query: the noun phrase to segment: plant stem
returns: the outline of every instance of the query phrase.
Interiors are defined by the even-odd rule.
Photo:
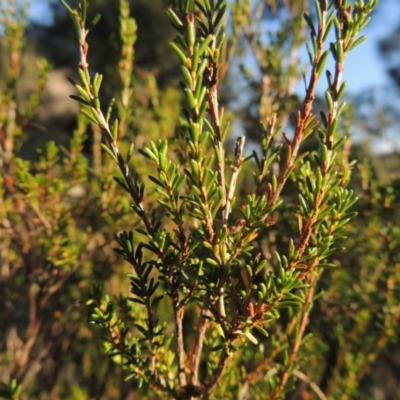
[[[190,369],[189,384],[193,386],[197,387],[199,383],[198,375],[201,356],[204,340],[205,333],[207,329],[209,321],[207,317],[211,315],[209,308],[210,298],[210,294],[206,293],[203,298],[203,304],[193,344],[189,357],[189,371]]]

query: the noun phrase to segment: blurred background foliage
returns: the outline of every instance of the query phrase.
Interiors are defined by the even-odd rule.
[[[53,20],[29,22],[22,7],[12,10],[13,1],[0,1],[2,32],[0,38],[0,142],[2,147],[0,185],[0,378],[3,397],[27,399],[135,399],[136,387],[132,381],[125,382],[121,370],[106,357],[98,331],[87,326],[87,310],[81,303],[106,287],[109,293],[129,292],[125,274],[128,268],[113,252],[115,232],[137,223],[129,210],[129,202],[112,179],[114,167],[100,151],[100,134],[79,117],[76,103],[67,97],[73,90],[66,78],[75,74],[78,52],[70,19],[58,1],[49,1]],[[349,147],[350,158],[357,160],[351,184],[360,200],[355,207],[359,214],[348,228],[348,239],[340,256],[330,261],[338,267],[325,270],[321,283],[322,294],[314,308],[308,331],[314,334],[304,349],[303,366],[329,399],[400,399],[400,292],[400,157],[397,151],[377,155],[368,144],[370,136],[386,142],[399,133],[400,105],[400,25],[379,42],[381,58],[392,81],[391,88],[375,88],[353,96],[352,103],[353,123],[343,129],[364,134],[361,140]],[[234,137],[244,132],[249,140],[259,134],[259,120],[277,114],[290,133],[290,112],[296,109],[298,84],[303,78],[296,59],[304,40],[302,14],[309,6],[308,1],[253,1],[255,15],[261,19],[250,28],[240,16],[244,2],[232,2],[232,41],[223,69],[222,102],[231,112]],[[174,34],[164,13],[164,0],[136,0],[130,2],[131,14],[137,25],[130,106],[126,113],[125,135],[136,138],[136,146],[155,138],[172,138],[180,113],[179,66],[168,45]],[[91,70],[104,73],[103,95],[107,101],[125,86],[121,78],[121,19],[119,1],[97,0],[90,5],[92,14],[102,11],[100,23],[89,37]],[[304,379],[290,399],[318,398]],[[287,238],[287,232],[276,232],[267,239],[277,247]],[[244,177],[241,183],[243,195],[249,191],[250,177]],[[142,162],[134,166],[138,173],[146,172],[150,167]],[[156,208],[153,193],[148,193],[147,206]],[[270,36],[261,34],[262,43],[257,42],[256,32],[270,30]],[[13,381],[22,385],[19,389],[13,390]]]

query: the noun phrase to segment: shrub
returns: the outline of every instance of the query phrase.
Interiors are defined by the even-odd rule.
[[[286,6],[286,22],[266,40],[252,16],[252,2],[170,0],[165,12],[177,34],[170,46],[180,69],[180,92],[172,85],[159,90],[155,75],[147,72],[140,80],[133,67],[137,25],[130,15],[128,1],[120,0],[120,41],[119,86],[110,102],[101,94],[103,75],[90,70],[88,35],[96,26],[98,15],[88,22],[88,2],[81,1],[76,9],[61,0],[75,27],[80,56],[76,79],[71,79],[81,113],[68,150],[48,142],[36,163],[13,156],[4,157],[2,229],[8,233],[3,236],[2,292],[6,301],[1,317],[6,334],[2,347],[5,398],[39,398],[44,392],[51,397],[126,398],[130,392],[145,398],[292,398],[309,390],[318,398],[353,398],[364,391],[362,381],[383,349],[396,338],[399,311],[397,294],[399,231],[389,220],[383,229],[382,215],[398,200],[395,187],[391,191],[371,181],[367,166],[361,169],[364,198],[357,206],[354,191],[349,188],[354,162],[349,159],[349,115],[345,113],[343,70],[345,58],[365,37],[359,35],[376,3],[315,0],[315,14],[306,14],[306,1]],[[232,96],[241,82],[249,82],[257,89],[247,93],[260,124],[247,136],[232,138],[237,120],[219,104],[225,92]],[[254,78],[243,65],[239,76],[233,73],[235,61],[247,62],[240,49],[250,48],[262,78]],[[17,130],[19,119],[2,115],[4,155]],[[304,28],[309,31],[308,52],[310,67],[307,73],[299,69],[297,51],[304,40]],[[6,110],[19,110],[14,80],[8,80]],[[317,84],[326,75],[325,105],[316,110]],[[93,135],[92,155],[86,158],[81,151],[89,132]],[[305,90],[303,97],[294,93],[295,82],[303,78]],[[324,70],[329,57],[334,65],[330,70]],[[226,97],[225,106],[234,105],[234,99]],[[87,316],[94,326],[92,330],[86,323]],[[134,383],[122,386],[122,378]]]

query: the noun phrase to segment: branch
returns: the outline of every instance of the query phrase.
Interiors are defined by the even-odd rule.
[[[231,203],[233,199],[237,181],[239,171],[242,164],[242,157],[245,141],[245,136],[239,136],[236,142],[235,151],[235,164],[233,168],[233,173],[231,179],[227,197],[226,205],[225,210],[225,216],[224,218],[227,223],[231,210]]]
[[[174,305],[175,321],[176,338],[177,348],[178,366],[179,374],[179,383],[181,388],[185,387],[187,383],[185,371],[185,363],[184,356],[185,358],[183,328],[182,324],[185,308],[178,305]]]
[[[189,382],[190,386],[198,386],[199,383],[198,376],[200,362],[205,333],[207,329],[209,320],[208,318],[211,314],[209,309],[210,297],[210,293],[205,293],[203,301],[203,305],[200,317],[199,318],[198,325],[193,344],[191,351],[189,355],[189,367],[190,373]]]
[[[209,381],[206,385],[207,391],[207,397],[210,396],[216,385],[222,376],[226,368],[227,364],[229,360],[232,355],[226,348],[224,348],[220,359],[217,368],[214,372],[213,375]]]
[[[278,180],[278,186],[271,196],[268,200],[268,205],[271,206],[275,204],[279,198],[285,184],[292,170],[302,141],[306,130],[310,128],[309,124],[313,122],[310,119],[312,111],[312,106],[314,101],[317,84],[319,78],[317,70],[320,61],[323,54],[323,41],[326,30],[326,10],[323,10],[321,20],[318,29],[317,40],[317,51],[312,65],[311,76],[301,110],[296,113],[296,123],[294,137],[291,143],[288,144],[288,153],[285,165],[280,172]]]
[[[320,400],[328,400],[328,399],[316,383],[312,381],[309,377],[302,372],[297,370],[293,372],[293,375],[305,382],[309,385],[316,394]]]
[[[300,347],[308,322],[315,291],[315,284],[317,280],[318,276],[318,271],[314,268],[309,276],[310,278],[309,289],[306,296],[305,301],[302,307],[301,315],[300,320],[298,327],[296,336],[289,355],[289,359],[287,365],[294,365],[295,359],[296,361],[298,351]],[[275,400],[280,398],[288,381],[290,377],[290,373],[287,367],[283,372],[280,378],[279,386],[271,395],[270,400]]]

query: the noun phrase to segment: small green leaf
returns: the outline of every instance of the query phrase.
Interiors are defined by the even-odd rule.
[[[93,27],[94,29],[94,26],[98,23],[102,16],[102,12],[98,12],[95,16],[91,21],[87,29],[88,29],[88,31],[92,30]]]
[[[328,110],[331,111],[333,110],[333,100],[331,94],[329,90],[326,90],[325,93],[325,98]]]
[[[317,36],[317,32],[316,31],[312,20],[308,14],[307,13],[303,13],[303,16],[309,27],[313,36]]]
[[[69,97],[74,100],[78,101],[80,103],[90,107],[91,106],[91,102],[89,102],[86,100],[78,96],[74,95],[70,95]],[[97,121],[92,118],[89,118],[93,121],[97,123]]]
[[[131,143],[131,144],[128,150],[126,160],[126,164],[128,164],[132,156],[134,148],[134,143]]]
[[[258,344],[258,340],[248,331],[244,332],[244,334],[252,343],[256,345]]]
[[[171,8],[170,7],[167,11],[166,9],[166,14],[167,14],[171,21],[172,22],[179,27],[183,27],[183,23],[182,22],[179,18]]]
[[[261,326],[257,324],[253,326],[255,327],[254,328],[260,332],[263,336],[268,337],[269,337],[269,335],[267,331]]]
[[[193,81],[189,70],[188,69],[185,65],[181,65],[181,71],[187,85],[190,89],[193,89]]]
[[[318,63],[317,68],[317,74],[320,76],[322,72],[325,67],[328,57],[330,53],[330,49],[327,49],[322,55]]]
[[[101,146],[106,153],[115,161],[118,162],[117,157],[107,145],[103,143],[101,143]]]
[[[187,65],[187,59],[185,55],[182,50],[178,47],[178,45],[173,42],[170,42],[169,44],[172,49],[178,57],[182,65]]]
[[[213,35],[209,34],[210,35],[207,35],[205,39],[201,42],[199,49],[199,57],[201,57],[202,56],[209,45],[212,39],[213,39]]]
[[[343,95],[345,91],[347,84],[347,83],[345,80],[341,85],[337,95],[336,100],[339,102]]]
[[[215,260],[211,258],[207,258],[205,259],[207,263],[213,266],[218,267],[219,265],[219,263]]]
[[[115,119],[112,124],[111,129],[111,131],[114,143],[117,143],[118,139],[118,129],[119,123],[118,119]]]
[[[111,115],[115,101],[115,98],[112,98],[110,101],[109,105],[107,109],[106,118],[106,122],[108,123],[111,116]]]

